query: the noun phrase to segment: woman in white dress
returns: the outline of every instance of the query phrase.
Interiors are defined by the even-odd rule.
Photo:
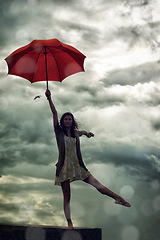
[[[63,194],[64,202],[64,211],[66,219],[68,224],[68,228],[73,228],[73,224],[71,219],[70,206],[71,191],[70,186],[70,182],[77,180],[81,180],[91,185],[97,189],[100,193],[108,196],[114,199],[116,204],[119,204],[128,207],[132,206],[127,202],[120,196],[113,192],[109,189],[103,185],[96,179],[92,175],[88,170],[85,165],[83,161],[80,149],[80,144],[79,137],[83,135],[87,136],[89,138],[94,137],[94,134],[92,132],[80,131],[79,132],[78,127],[73,115],[69,112],[65,113],[62,117],[59,125],[58,119],[58,115],[55,107],[51,98],[51,94],[49,90],[46,90],[46,96],[49,102],[50,107],[53,114],[53,120],[54,128],[56,136],[57,144],[59,152],[59,156],[58,161],[56,165],[56,174],[55,185],[61,186]]]

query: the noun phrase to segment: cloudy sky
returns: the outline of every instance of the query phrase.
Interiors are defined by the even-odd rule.
[[[114,204],[113,200],[102,195],[91,187],[80,181],[72,183],[72,198],[71,205],[73,221],[76,227],[101,227],[103,232],[103,239],[128,240],[157,240],[160,233],[160,149],[159,145],[160,139],[160,10],[159,0],[40,0],[0,0],[0,24],[1,28],[0,41],[0,163],[0,223],[35,224],[61,226],[66,226],[62,205],[61,187],[54,186],[55,168],[58,153],[52,123],[52,116],[46,99],[44,95],[46,84],[42,82],[32,84],[28,81],[19,77],[7,75],[8,69],[4,58],[16,49],[35,39],[45,39],[56,38],[65,43],[74,46],[87,56],[85,60],[85,72],[79,73],[66,78],[62,83],[50,82],[49,86],[52,96],[60,117],[65,111],[72,111],[79,123],[79,128],[94,132],[95,138],[87,139],[84,135],[81,139],[81,146],[84,160],[88,168],[95,177],[105,185],[122,196],[132,204],[132,208],[125,208]],[[41,99],[33,100],[36,95],[42,95]]]

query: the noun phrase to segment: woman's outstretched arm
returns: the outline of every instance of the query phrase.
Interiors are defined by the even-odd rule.
[[[57,111],[55,107],[51,98],[51,94],[50,90],[46,90],[45,94],[49,102],[50,108],[53,114],[53,120],[54,126],[56,126],[58,122],[58,116]]]
[[[94,137],[94,134],[91,132],[87,132],[83,130],[82,132],[81,130],[82,134],[83,135],[84,135],[88,137],[89,138]]]

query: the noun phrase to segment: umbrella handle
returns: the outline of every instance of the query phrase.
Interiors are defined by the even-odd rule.
[[[47,86],[47,90],[49,90],[48,85],[48,78],[46,81]]]

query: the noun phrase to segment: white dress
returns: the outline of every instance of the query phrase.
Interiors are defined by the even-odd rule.
[[[56,185],[61,185],[61,183],[67,180],[70,180],[70,182],[77,180],[83,180],[87,178],[90,174],[90,172],[86,170],[82,167],[80,166],[79,161],[77,156],[76,147],[76,138],[65,136],[64,135],[65,149],[65,157],[64,164],[62,168],[58,177],[56,175],[55,184]]]

